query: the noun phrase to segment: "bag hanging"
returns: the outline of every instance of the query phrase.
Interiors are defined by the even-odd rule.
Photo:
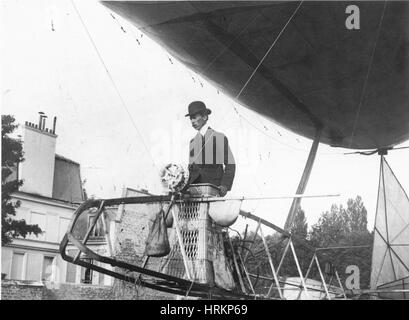
[[[156,217],[150,229],[150,231],[146,241],[145,254],[146,256],[155,257],[162,257],[168,255],[170,251],[170,246],[168,238],[167,229],[165,221],[163,207]]]

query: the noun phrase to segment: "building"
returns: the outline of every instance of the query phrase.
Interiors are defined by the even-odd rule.
[[[21,205],[17,210],[16,219],[24,219],[30,224],[37,224],[45,232],[38,236],[31,235],[24,239],[16,239],[9,245],[2,247],[2,274],[5,274],[5,279],[16,280],[26,280],[50,283],[83,283],[105,285],[112,285],[112,278],[68,263],[62,259],[59,253],[59,245],[70,224],[73,213],[80,203],[85,200],[80,173],[80,164],[55,153],[57,137],[55,132],[56,118],[54,118],[53,129],[45,128],[45,116],[41,114],[38,125],[27,121],[23,127],[23,147],[25,160],[17,168],[14,178],[23,179],[24,183],[18,192],[12,195],[12,199],[20,201]],[[96,228],[91,239],[96,246],[105,244],[105,239]]]

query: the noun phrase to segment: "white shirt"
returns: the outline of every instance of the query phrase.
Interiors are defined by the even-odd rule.
[[[200,130],[197,131],[204,137],[205,134],[209,127],[210,126],[206,123]]]

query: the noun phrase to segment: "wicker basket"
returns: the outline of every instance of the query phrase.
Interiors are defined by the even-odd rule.
[[[187,259],[189,271],[192,279],[196,282],[210,284],[214,284],[214,280],[213,259],[215,251],[224,251],[222,237],[222,228],[214,223],[208,214],[209,206],[209,202],[184,202],[176,204],[174,208],[178,223]],[[176,237],[170,254],[166,258],[166,266],[164,272],[170,275],[182,278],[188,279],[186,274],[180,247]]]

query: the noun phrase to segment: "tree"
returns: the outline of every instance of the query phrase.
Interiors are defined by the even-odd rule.
[[[302,210],[300,206],[295,216],[295,218],[291,228],[292,234],[298,236],[299,238],[306,239],[308,232],[308,224],[306,219],[304,210]]]
[[[291,234],[294,236],[293,241],[294,248],[298,262],[303,273],[305,272],[312,257],[313,252],[299,241],[296,239],[307,241],[308,229],[308,225],[304,210],[300,207],[299,207],[295,216],[295,218],[291,227]],[[299,273],[291,249],[288,250],[282,264],[280,274],[284,276],[295,277],[299,277]],[[284,241],[276,244],[280,251],[278,255],[281,258],[284,253],[285,247],[288,241]]]
[[[357,265],[360,271],[361,287],[368,287],[370,279],[370,271],[373,234],[370,233],[367,228],[367,211],[360,196],[357,196],[355,200],[351,199],[347,200],[347,207],[332,205],[330,210],[322,214],[318,222],[312,226],[311,237],[311,244],[316,247],[346,247],[348,248],[325,250],[325,255],[319,256],[321,262],[332,262],[337,269],[342,279],[345,279],[344,271],[348,265]]]
[[[250,273],[262,276],[266,276],[272,278],[272,273],[271,268],[262,239],[259,235],[255,236],[254,232],[250,232],[247,236],[248,240],[254,241],[251,251],[246,262],[246,268]],[[264,236],[276,271],[283,256],[285,248],[287,244],[288,238],[283,237],[281,233],[278,232]],[[291,228],[293,237],[294,235],[298,239],[305,240],[308,233],[308,226],[304,211],[300,207],[296,214]],[[299,277],[297,266],[293,256],[292,251],[289,247],[278,273],[280,277]],[[293,243],[296,253],[298,261],[304,274],[312,257],[313,252],[295,240]],[[272,283],[271,281],[262,278],[258,278],[256,288],[261,292],[267,293]],[[246,254],[247,250],[244,250],[244,257]],[[273,293],[277,296],[277,291]],[[267,228],[263,228],[265,231]]]
[[[15,201],[11,199],[11,194],[18,191],[19,187],[23,184],[23,180],[14,179],[10,179],[10,177],[17,167],[18,163],[24,161],[22,145],[21,140],[13,138],[9,136],[18,126],[15,122],[15,118],[11,115],[2,115],[2,221],[1,219],[2,225],[1,231],[2,235],[2,245],[11,243],[14,238],[21,237],[25,238],[27,235],[32,233],[36,235],[42,233],[42,230],[36,225],[27,224],[25,220],[17,220],[13,218],[16,214],[16,210],[20,205],[20,201]]]

